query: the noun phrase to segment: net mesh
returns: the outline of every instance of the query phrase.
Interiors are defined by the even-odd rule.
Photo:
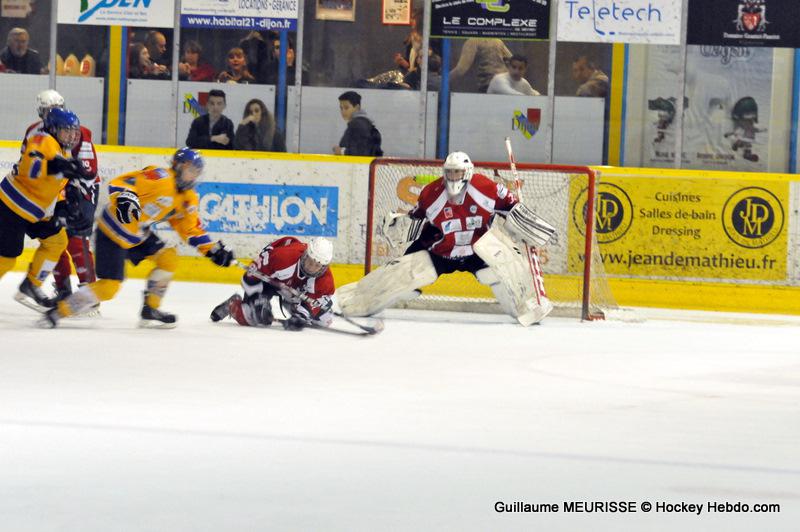
[[[555,314],[581,317],[584,288],[584,264],[586,237],[585,217],[589,183],[595,174],[588,168],[539,165],[518,165],[517,170],[522,184],[521,200],[543,218],[555,226],[557,230],[556,238],[540,251],[540,260],[545,276],[545,288],[549,297],[556,307]],[[380,230],[384,218],[390,211],[407,212],[415,205],[422,187],[442,176],[442,163],[434,161],[397,161],[380,159],[373,162],[371,207],[372,223],[366,227],[372,238],[367,250],[367,263],[375,268],[401,255],[406,249],[391,246]],[[404,305],[410,307],[427,309],[496,312],[500,310],[489,288],[477,282],[471,274],[459,272],[443,276],[433,285],[423,290],[423,296]],[[599,317],[618,308],[613,298],[599,255],[596,241],[593,241],[589,287],[590,291],[589,314],[593,317]],[[475,163],[475,172],[505,183],[511,191],[516,191],[514,178],[508,164]]]

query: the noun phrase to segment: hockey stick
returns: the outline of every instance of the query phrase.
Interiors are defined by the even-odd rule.
[[[308,304],[313,307],[321,308],[324,305],[314,298],[265,275],[259,271],[251,268],[234,259],[233,263],[245,271],[250,275],[274,287],[280,291],[288,294],[292,297]],[[383,320],[372,318],[375,322],[372,326],[361,324],[346,316],[339,312],[331,310],[330,312],[335,316],[340,318],[361,330],[368,335],[379,334],[384,328]],[[318,329],[327,329],[311,322],[307,322],[311,326]],[[349,332],[339,329],[335,329],[343,333]]]
[[[536,293],[537,303],[541,305],[541,300],[545,295],[541,270],[538,257],[538,253],[534,247],[522,242],[523,246],[529,266]],[[510,167],[514,180],[514,184],[518,201],[522,201],[522,184],[516,166],[516,162],[509,137],[505,137],[505,145],[509,160]]]

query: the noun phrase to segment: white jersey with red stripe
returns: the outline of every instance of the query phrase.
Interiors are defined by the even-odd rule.
[[[442,177],[425,186],[421,192],[416,206],[409,214],[412,218],[423,219],[440,231],[439,238],[428,248],[431,253],[448,258],[457,258],[468,257],[474,254],[473,244],[487,232],[494,213],[506,214],[518,201],[505,185],[496,182],[481,174],[474,174],[462,193],[450,200]]]
[[[304,275],[300,267],[300,262],[308,245],[293,237],[283,237],[265,246],[250,267],[255,268],[262,274],[276,281],[299,291],[324,304],[328,304],[335,290],[333,275],[328,267],[320,277],[309,277]],[[245,273],[242,280],[242,285],[246,296],[252,296],[264,290],[264,283],[257,278]],[[307,308],[310,312],[312,318],[318,321],[329,323],[332,316],[323,316],[319,308]]]

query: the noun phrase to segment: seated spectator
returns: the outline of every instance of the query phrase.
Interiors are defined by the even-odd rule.
[[[597,68],[595,64],[589,60],[587,56],[580,56],[572,63],[572,76],[580,85],[576,92],[576,96],[587,97],[606,97],[608,93],[609,83],[609,79],[607,75]]]
[[[263,84],[269,83],[271,69],[277,71],[277,67],[272,65],[273,61],[269,44],[259,32],[255,31],[250,31],[246,37],[239,42],[239,46],[243,51],[245,55],[247,64],[247,68],[251,75],[255,78],[255,82]]]
[[[4,66],[6,72],[24,74],[44,74],[46,70],[43,66],[38,52],[28,47],[30,39],[28,31],[22,28],[16,27],[10,30],[7,37],[7,46],[0,53],[0,61]]]
[[[277,130],[274,118],[261,99],[252,99],[247,104],[244,111],[243,118],[236,130],[234,148],[238,150],[281,152],[286,152],[285,140],[281,131]]]
[[[153,64],[154,73],[161,75],[167,74],[165,77],[169,77],[170,71],[169,65],[171,61],[167,51],[167,40],[163,33],[155,30],[152,30],[147,33],[144,43],[149,53],[150,60]]]
[[[197,41],[189,40],[184,47],[184,51],[183,62],[179,62],[179,79],[184,80],[193,81],[197,82],[202,81],[214,81],[215,73],[213,66],[202,59],[202,47]]]
[[[226,106],[226,95],[222,90],[214,89],[209,92],[206,106],[207,114],[197,117],[192,123],[186,141],[187,146],[194,149],[233,149],[234,129],[232,121],[222,114]]]
[[[249,72],[246,61],[244,52],[241,48],[235,47],[229,50],[226,62],[227,66],[226,69],[219,73],[217,77],[217,82],[234,83],[251,83],[255,82],[254,76]]]
[[[272,52],[273,61],[269,63],[269,74],[265,83],[277,85],[278,81],[279,71],[278,73],[281,49],[279,35],[275,32],[270,32],[270,41]],[[290,36],[287,40],[288,45],[287,49],[286,58],[287,69],[286,74],[286,81],[287,85],[294,85],[296,80],[295,63],[295,52],[292,40]],[[308,79],[308,73],[305,64],[302,68],[302,83],[307,85]]]
[[[487,92],[491,94],[520,95],[537,96],[541,94],[532,88],[528,81],[524,77],[527,70],[528,62],[525,56],[514,54],[509,61],[509,71],[495,75],[490,82]]]
[[[441,83],[441,57],[436,54],[429,47],[428,73],[427,86],[427,91],[438,91]],[[408,89],[419,90],[421,79],[421,56],[416,56],[416,67],[404,76],[402,86]]]
[[[395,53],[393,58],[394,62],[401,71],[406,73],[412,70],[416,62],[415,60],[421,49],[422,37],[419,23],[422,19],[423,9],[418,6],[411,14],[410,24],[411,28],[409,33],[403,41],[404,49],[403,53]]]
[[[134,43],[129,46],[128,61],[128,79],[159,79],[164,80],[169,78],[169,73],[156,68],[150,59],[149,52],[143,43]]]
[[[338,145],[333,147],[334,154],[339,155],[366,156],[383,156],[381,145],[381,135],[372,121],[361,108],[361,95],[354,91],[348,91],[338,96],[341,116],[347,123],[347,127]]]

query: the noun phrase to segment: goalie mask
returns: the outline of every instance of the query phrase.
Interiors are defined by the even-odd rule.
[[[468,155],[463,152],[452,152],[446,158],[443,166],[444,174],[444,181],[448,194],[451,198],[459,195],[466,187],[472,177],[474,166]]]
[[[329,240],[322,238],[314,238],[309,243],[305,251],[302,256],[299,264],[301,273],[308,277],[318,277],[324,274],[331,262],[333,257],[333,245]]]

